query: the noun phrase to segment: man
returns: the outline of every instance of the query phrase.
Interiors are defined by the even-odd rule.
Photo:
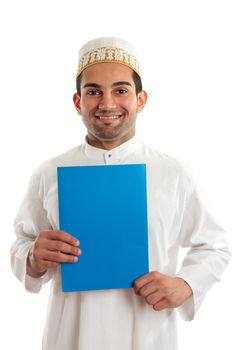
[[[176,307],[185,320],[192,320],[197,312],[206,293],[213,284],[219,280],[228,262],[230,255],[223,231],[208,212],[203,203],[190,175],[180,163],[174,159],[158,152],[138,141],[135,136],[137,113],[141,112],[146,104],[147,94],[142,88],[137,54],[128,42],[117,38],[98,38],[87,43],[80,49],[77,79],[77,92],[73,97],[75,106],[87,129],[87,136],[84,144],[42,164],[33,174],[27,193],[15,221],[15,227],[17,238],[11,250],[12,266],[14,272],[28,290],[36,293],[40,291],[42,284],[52,279],[52,288],[50,298],[48,315],[43,342],[43,349],[48,350],[156,350],[177,350],[176,319]],[[120,289],[71,293],[61,293],[61,283],[60,264],[78,262],[83,249],[79,241],[68,233],[59,231],[57,185],[57,166],[112,164],[132,164],[145,162],[147,170],[147,181],[149,253],[149,273],[135,280],[133,289]],[[180,271],[176,274],[176,264],[180,246],[190,248]]]

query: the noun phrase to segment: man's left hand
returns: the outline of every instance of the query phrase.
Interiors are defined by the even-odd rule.
[[[160,311],[166,308],[175,308],[183,304],[193,293],[191,288],[186,281],[179,277],[170,277],[159,272],[155,271],[147,274],[141,277],[134,282],[134,290],[137,295],[144,297],[147,303],[153,306],[153,310]]]

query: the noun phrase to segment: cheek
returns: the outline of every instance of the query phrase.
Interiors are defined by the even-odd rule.
[[[82,99],[81,104],[81,110],[82,114],[86,114],[85,115],[89,114],[92,110],[96,108],[96,101],[87,99]]]
[[[124,108],[129,111],[131,112],[133,111],[137,111],[137,102],[138,101],[134,100],[134,98],[129,98],[124,101],[123,102],[123,108]]]

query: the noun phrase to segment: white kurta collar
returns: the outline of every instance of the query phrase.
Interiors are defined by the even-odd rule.
[[[87,139],[84,145],[84,151],[87,157],[105,163],[110,163],[119,162],[121,158],[123,158],[129,155],[134,152],[137,148],[139,144],[139,142],[136,137],[135,135],[134,137],[125,142],[117,147],[114,148],[110,150],[107,150],[95,147],[88,144]]]

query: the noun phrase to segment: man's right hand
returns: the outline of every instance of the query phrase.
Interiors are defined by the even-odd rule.
[[[43,275],[47,270],[51,268],[55,268],[63,262],[69,263],[78,262],[78,256],[81,255],[81,251],[78,247],[80,243],[78,240],[66,232],[54,230],[43,230],[39,232],[38,236],[29,252],[27,260],[27,274],[33,277],[39,277]]]

